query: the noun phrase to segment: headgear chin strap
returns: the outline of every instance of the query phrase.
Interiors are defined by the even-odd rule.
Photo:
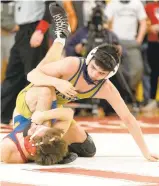
[[[99,48],[100,47],[95,47],[95,48],[91,50],[87,56],[86,61],[86,65],[88,65],[94,56],[94,55],[97,51]],[[105,78],[105,79],[109,79],[110,78],[116,74],[119,68],[120,63],[118,63],[113,70],[113,71],[110,72]],[[115,61],[114,57],[110,54],[108,54],[111,58]]]

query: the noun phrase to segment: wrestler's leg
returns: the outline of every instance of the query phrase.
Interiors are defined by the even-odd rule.
[[[39,67],[48,63],[60,60],[61,58],[66,39],[70,33],[69,29],[69,25],[66,13],[64,9],[58,5],[54,3],[50,6],[50,13],[52,17],[52,23],[54,29],[55,29],[54,33],[55,32],[56,39],[55,39],[53,44],[47,53],[45,57],[40,63],[38,66]],[[37,102],[36,105],[35,110],[39,110],[42,111],[50,109],[52,109],[55,107],[52,107],[52,100],[54,100],[56,99],[55,95],[55,91],[51,89],[53,88],[47,87],[33,87],[32,94],[27,93],[26,98],[28,105]],[[36,91],[37,92],[36,96],[37,96],[36,100],[33,95]]]
[[[37,104],[35,110],[43,111],[51,109],[52,103],[52,102],[56,100],[55,88],[53,87],[37,87],[37,93],[38,91],[37,95],[38,93]]]
[[[44,58],[37,67],[44,65],[48,63],[57,61],[61,59],[63,48],[65,44],[65,42],[71,31],[70,26],[68,22],[68,18],[66,13],[64,9],[60,6],[57,4],[52,4],[50,7],[50,13],[52,17],[52,25],[54,29],[53,31],[56,38],[54,41],[53,45],[52,45]]]
[[[63,52],[64,44],[57,39],[55,39],[55,40],[50,48],[47,53],[43,60],[41,61],[37,67],[39,67],[48,63],[53,62],[60,60]]]
[[[55,100],[56,100],[56,96],[54,88],[48,87],[39,87],[33,86],[24,94],[26,94],[23,101],[26,102],[23,104],[27,104],[28,107],[31,112],[33,112],[37,110],[43,111],[46,110],[53,108],[52,105],[52,101]],[[60,60],[62,54],[63,46],[64,48],[63,44],[57,41],[55,42],[54,42],[52,46],[50,51],[54,52],[52,54],[56,54],[51,56],[55,56],[51,58],[55,60]],[[13,119],[16,114],[16,110],[13,114]],[[52,55],[49,51],[48,56]]]
[[[51,107],[52,103],[52,100],[54,100],[56,99],[55,92],[54,88],[48,87],[37,87],[33,86],[27,91],[26,96],[26,102],[31,112],[38,110],[41,111],[47,110],[53,108]],[[55,40],[55,41],[46,55],[46,57],[42,60],[38,66],[40,66],[48,63],[52,61],[57,61],[61,59],[62,52],[64,47],[63,43],[57,40]],[[36,103],[36,107],[35,105]]]
[[[96,148],[94,143],[92,139],[89,135],[89,134],[85,132],[83,128],[79,125],[77,124],[75,120],[73,120],[70,128],[64,137],[64,141],[65,140],[70,144],[69,147],[69,151],[72,152],[76,153],[78,156],[83,157],[90,157],[94,156],[96,152]]]
[[[54,87],[31,87],[26,93],[25,100],[28,107],[31,112],[34,113],[36,111],[42,111],[49,110],[55,108],[56,108],[56,95]],[[45,124],[48,124],[48,122],[45,122]]]

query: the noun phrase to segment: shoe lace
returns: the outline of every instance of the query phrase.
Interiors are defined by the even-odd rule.
[[[55,21],[55,31],[54,31],[57,36],[60,36],[61,32],[63,32],[65,28],[66,29],[68,27],[67,20],[67,18],[65,18],[59,14],[54,15],[53,17]]]

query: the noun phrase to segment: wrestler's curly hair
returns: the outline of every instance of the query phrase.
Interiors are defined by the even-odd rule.
[[[67,155],[68,151],[68,145],[61,137],[62,134],[64,133],[63,130],[54,128],[50,128],[52,129],[48,129],[43,136],[36,136],[32,139],[36,145],[38,143],[39,145],[36,146],[36,153],[34,157],[35,164],[36,163],[42,165],[52,165],[57,163],[61,161]],[[53,138],[55,139],[53,141],[49,141]],[[40,142],[44,143],[42,144],[40,144]]]
[[[96,65],[103,69],[103,70],[108,71],[113,71],[115,67],[118,63],[120,63],[121,52],[119,46],[110,44],[101,44],[103,45],[99,45],[97,50],[93,56],[93,60],[94,58],[95,60]]]

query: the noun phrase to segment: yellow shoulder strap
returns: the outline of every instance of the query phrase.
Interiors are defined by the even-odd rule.
[[[78,69],[76,73],[71,77],[69,81],[73,84],[71,85],[75,85],[75,84],[78,80],[79,77],[81,73],[84,62],[84,58],[80,58],[80,64]]]

